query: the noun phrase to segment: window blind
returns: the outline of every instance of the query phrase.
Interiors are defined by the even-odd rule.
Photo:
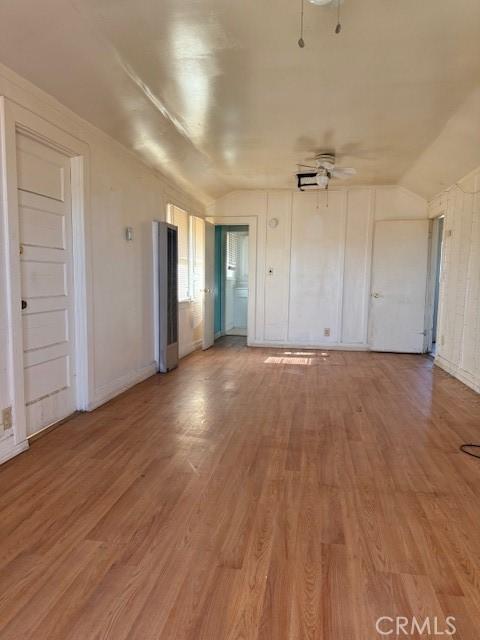
[[[226,267],[227,271],[226,275],[227,279],[235,279],[235,272],[238,266],[239,260],[239,246],[238,235],[234,232],[227,232],[226,237]]]

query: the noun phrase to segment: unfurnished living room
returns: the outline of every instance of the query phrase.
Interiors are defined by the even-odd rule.
[[[0,640],[364,640],[413,638],[479,640],[480,619],[480,1],[471,0],[0,0]]]

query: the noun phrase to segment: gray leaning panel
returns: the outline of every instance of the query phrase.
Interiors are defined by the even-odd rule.
[[[178,231],[176,226],[163,222],[158,222],[158,282],[159,290],[158,294],[159,306],[159,371],[165,373],[176,367],[178,363],[178,301],[177,278],[178,252]]]

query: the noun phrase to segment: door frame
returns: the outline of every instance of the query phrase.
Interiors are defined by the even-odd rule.
[[[221,238],[220,255],[217,255],[217,246],[215,245],[214,259],[215,267],[215,271],[217,271],[217,258],[220,259],[219,298],[220,316],[221,330],[215,333],[216,339],[223,336],[228,335],[225,328],[226,310],[226,303],[227,299],[226,292],[226,286],[227,282],[225,266],[226,268],[226,259],[227,233],[233,231],[245,230],[245,225],[232,225],[214,225],[215,231],[217,228],[221,230]],[[250,230],[249,226],[247,226],[247,237],[249,236]],[[248,313],[248,298],[247,300],[247,315]],[[232,227],[232,229],[227,229],[224,227]],[[248,315],[247,317],[247,325],[248,323]]]
[[[85,228],[89,158],[89,148],[87,144],[7,98],[0,96],[0,156],[2,168],[0,179],[1,200],[0,207],[4,233],[7,298],[7,323],[9,395],[13,413],[13,432],[15,445],[21,448],[27,448],[26,416],[25,407],[21,302],[21,273],[19,247],[20,242],[19,227],[17,162],[17,132],[22,133],[70,157],[71,175],[72,244],[74,329],[75,378],[76,410],[88,410],[92,360],[88,341],[87,326],[89,305],[87,304],[86,239]]]
[[[205,220],[215,225],[230,226],[249,226],[248,237],[249,237],[248,254],[248,282],[249,286],[248,299],[247,328],[247,345],[251,346],[255,343],[256,331],[256,313],[257,291],[257,228],[258,220],[257,216],[207,216]]]
[[[427,292],[425,318],[425,352],[430,354],[433,344],[433,336],[432,332],[435,302],[436,276],[438,261],[441,257],[438,252],[440,240],[440,219],[444,220],[442,231],[441,243],[444,247],[445,237],[445,220],[446,214],[443,210],[432,218],[429,236],[429,247],[427,287]],[[440,317],[441,293],[441,288],[442,282],[440,276],[439,285],[439,293],[437,319],[437,339],[438,337],[438,322]],[[440,267],[441,271],[443,266],[441,263]]]
[[[202,320],[203,324],[202,331],[202,350],[206,350],[212,347],[215,341],[215,298],[214,294],[216,250],[216,228],[214,224],[206,219],[204,219],[204,253],[203,257],[204,263],[204,281],[202,307],[202,312],[203,316]],[[213,283],[213,289],[207,288],[207,240],[208,226],[212,226],[213,230],[213,268],[214,272]],[[211,305],[213,324],[213,341],[211,344],[206,342],[206,322],[207,296],[211,296],[212,307]]]

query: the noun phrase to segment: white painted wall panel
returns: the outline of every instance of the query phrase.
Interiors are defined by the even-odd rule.
[[[430,217],[445,214],[444,257],[440,293],[437,363],[451,373],[476,390],[480,392],[480,196],[480,169],[460,182],[460,186],[454,186],[434,199],[429,206]]]
[[[265,322],[264,339],[274,341],[287,341],[290,286],[289,280],[290,266],[291,221],[292,193],[272,192],[268,194],[268,216],[265,217],[266,233],[265,262]]]
[[[319,198],[315,192],[293,194],[291,254],[289,323],[289,341],[309,344],[330,343],[339,341],[338,328],[338,314],[341,292],[339,288],[339,277],[343,270],[343,260],[345,224],[344,207],[345,194],[341,192],[330,192],[327,206],[325,197]]]
[[[375,199],[375,220],[394,219],[407,219],[426,218],[427,204],[423,198],[412,192],[402,187],[381,186],[374,189]]]
[[[299,346],[306,344],[313,346],[345,346],[366,349],[370,282],[372,232],[374,220],[425,218],[427,214],[427,202],[401,187],[382,186],[376,187],[333,188],[329,193],[327,210],[325,192],[313,192],[301,193],[291,190],[252,191],[234,192],[218,200],[208,208],[208,215],[234,218],[245,216],[256,216],[258,221],[256,321],[256,344]],[[272,228],[268,222],[273,218],[278,218],[278,225]],[[330,328],[330,336],[324,336],[324,328]],[[267,272],[273,267],[273,276]]]
[[[348,191],[347,214],[345,245],[345,259],[343,289],[342,327],[342,342],[346,344],[361,344],[367,342],[368,320],[368,304],[370,289],[370,275],[372,254],[373,196],[372,190],[364,189],[353,189]]]

